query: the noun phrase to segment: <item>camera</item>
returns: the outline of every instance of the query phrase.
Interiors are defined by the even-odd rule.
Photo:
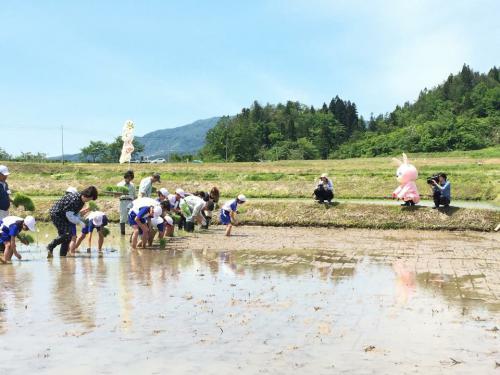
[[[439,183],[439,174],[438,176],[437,174],[427,178],[427,184],[432,184],[432,181],[436,181],[434,182]]]

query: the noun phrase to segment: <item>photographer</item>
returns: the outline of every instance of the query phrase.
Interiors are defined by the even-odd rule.
[[[317,188],[315,189],[313,194],[318,202],[322,203],[326,200],[330,204],[334,196],[334,189],[332,181],[328,177],[326,173],[323,173],[320,178],[317,184]]]
[[[444,173],[439,173],[438,175],[434,176],[427,181],[431,187],[433,194],[434,205],[433,209],[437,209],[441,205],[447,208],[450,204],[451,200],[451,185],[449,181],[447,181],[447,175]]]

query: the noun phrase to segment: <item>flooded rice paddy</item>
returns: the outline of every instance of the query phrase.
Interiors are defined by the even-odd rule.
[[[48,240],[43,229],[38,236],[39,244],[29,247],[19,246],[24,260],[0,267],[0,373],[79,374],[226,374],[230,373],[269,374],[307,373],[320,374],[345,373],[500,373],[500,236],[494,233],[354,230],[329,229],[236,227],[232,238],[224,239],[222,228],[170,241],[166,250],[130,251],[127,241],[119,237],[114,227],[103,257],[81,253],[75,258],[47,260],[44,245]]]

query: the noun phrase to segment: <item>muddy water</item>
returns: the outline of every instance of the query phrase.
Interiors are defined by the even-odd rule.
[[[162,251],[130,251],[114,230],[103,256],[81,254],[76,258],[46,260],[43,245],[46,240],[43,232],[38,236],[39,246],[21,247],[24,260],[0,268],[0,373],[147,374],[305,373],[324,374],[339,373],[496,373],[495,363],[500,361],[500,271],[500,239],[496,234],[427,232],[237,227],[233,238],[224,239],[219,227],[205,234],[175,239]]]

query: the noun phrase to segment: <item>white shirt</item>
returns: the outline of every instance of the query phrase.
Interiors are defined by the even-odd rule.
[[[143,197],[141,198],[136,199],[132,202],[132,206],[131,211],[132,211],[137,214],[139,212],[140,208],[150,206],[155,206],[159,205],[159,202],[154,199],[147,197]]]
[[[167,198],[170,204],[172,210],[173,209],[178,208],[179,204],[179,201],[176,200],[176,195],[174,194],[168,194]]]
[[[150,197],[152,193],[152,177],[147,177],[143,179],[142,179],[139,186],[139,195],[142,197]]]
[[[20,217],[14,216],[6,216],[2,221],[2,226],[8,227],[13,224],[14,224],[19,221],[24,221],[24,219]]]

